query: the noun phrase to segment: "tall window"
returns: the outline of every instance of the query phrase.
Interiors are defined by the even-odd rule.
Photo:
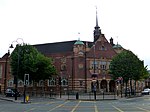
[[[0,78],[2,78],[2,65],[0,63]]]
[[[106,64],[108,64],[104,61],[101,61],[100,64],[100,68],[104,70],[106,69]]]
[[[110,67],[110,62],[107,62],[108,70]]]
[[[97,61],[93,61],[92,66],[92,68],[93,70],[95,65],[95,69],[98,69],[98,62]]]

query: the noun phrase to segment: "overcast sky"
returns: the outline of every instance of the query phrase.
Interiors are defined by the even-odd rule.
[[[108,40],[113,36],[114,43],[118,43],[122,45],[125,49],[128,49],[132,51],[142,60],[143,60],[150,70],[150,52],[149,48],[150,38],[150,0],[0,0],[0,39],[1,37],[0,45],[0,58],[9,50],[9,46],[12,42],[17,40],[17,38],[21,38],[24,40],[18,39],[19,43],[27,43],[32,45],[35,44],[39,44],[55,42],[75,40],[79,39],[85,41],[93,41],[93,32],[96,22],[96,10],[95,6],[97,6],[98,16],[98,23],[100,27],[102,32]],[[80,32],[80,35],[77,33]]]

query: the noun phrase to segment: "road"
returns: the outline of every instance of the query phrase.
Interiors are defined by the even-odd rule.
[[[134,98],[127,98],[129,99],[124,98],[117,100],[108,100],[92,101],[74,100],[70,100],[52,99],[39,99],[30,103],[26,104],[21,103],[17,102],[12,102],[8,101],[0,100],[0,112],[134,112],[150,112],[150,95],[148,95],[146,96]]]

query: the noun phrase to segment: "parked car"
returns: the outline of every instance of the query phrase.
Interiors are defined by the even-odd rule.
[[[143,90],[142,93],[144,95],[149,95],[150,93],[150,89],[148,88],[147,88]]]
[[[15,95],[15,89],[11,88],[7,88],[9,89],[6,89],[5,95],[7,96],[5,97],[14,97]],[[17,97],[20,97],[21,96],[20,92],[17,91]]]

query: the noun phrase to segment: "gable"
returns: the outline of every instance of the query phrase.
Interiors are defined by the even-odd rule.
[[[95,49],[93,45],[91,48],[91,49],[87,55],[90,57],[91,55],[93,58],[94,54],[94,48],[95,50],[95,58],[106,58],[110,59],[117,54],[110,43],[108,42],[104,35],[102,35],[95,43]]]

